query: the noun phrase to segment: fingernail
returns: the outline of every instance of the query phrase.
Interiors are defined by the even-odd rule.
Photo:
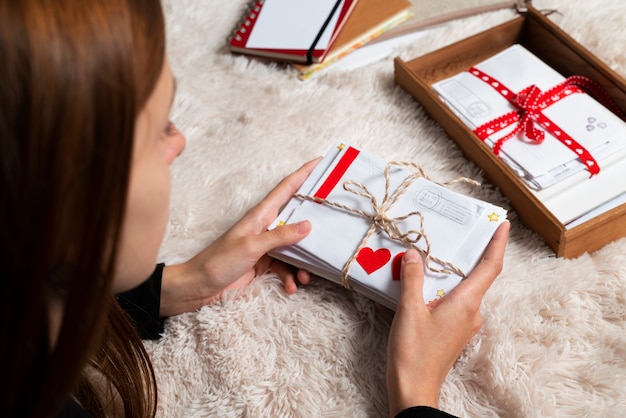
[[[405,254],[402,261],[407,264],[416,263],[420,261],[420,256],[418,252],[414,249],[410,249],[405,252]]]
[[[305,220],[303,221],[297,222],[295,225],[295,229],[298,234],[301,235],[305,235],[309,233],[311,229],[311,224],[309,221]]]

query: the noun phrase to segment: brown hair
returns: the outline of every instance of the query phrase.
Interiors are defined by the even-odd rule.
[[[1,189],[0,218],[4,221],[0,234],[1,331],[4,335],[0,355],[2,377],[9,386],[0,396],[2,416],[53,416],[72,394],[95,418],[111,409],[106,393],[117,393],[123,401],[125,416],[155,416],[156,388],[154,373],[142,342],[117,304],[111,290],[118,242],[125,208],[136,116],[145,104],[161,72],[165,51],[165,27],[159,0],[0,0],[0,185]],[[56,344],[52,344],[49,315],[51,300],[63,300],[63,316]],[[96,383],[103,376],[108,384],[106,391]]]

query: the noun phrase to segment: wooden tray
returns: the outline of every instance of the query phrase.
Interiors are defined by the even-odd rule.
[[[480,167],[489,181],[498,186],[511,203],[522,222],[541,236],[558,257],[573,258],[587,252],[593,252],[608,243],[626,235],[626,203],[570,229],[566,228],[542,203],[513,171],[505,164],[439,99],[438,94],[430,87],[433,83],[452,76],[490,57],[516,43],[525,47],[564,76],[581,75],[594,79],[603,86],[622,111],[626,110],[626,81],[533,7],[528,6],[526,11],[517,18],[498,26],[428,54],[406,62],[397,57],[394,62],[395,82],[413,95],[431,117],[438,122],[463,151],[466,156]]]

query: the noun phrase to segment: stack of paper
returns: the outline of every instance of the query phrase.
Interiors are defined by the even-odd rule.
[[[534,128],[544,131],[545,139],[540,143],[532,142],[521,133],[505,142],[499,154],[502,159],[529,187],[563,224],[567,224],[626,191],[626,184],[622,180],[626,172],[626,165],[623,161],[626,154],[626,123],[586,93],[574,93],[542,109],[542,114],[590,152],[600,168],[600,173],[592,178],[577,154],[547,130],[535,123]],[[474,66],[494,80],[490,83],[466,71],[434,84],[433,88],[437,91],[442,99],[468,127],[474,129],[516,109],[497,89],[519,92],[532,85],[536,85],[542,91],[546,91],[564,81],[564,77],[520,45],[514,45]],[[485,141],[490,147],[516,127],[515,123],[489,136]],[[499,86],[494,89],[493,82]]]
[[[426,267],[425,272],[424,297],[427,302],[440,298],[454,288],[476,265],[498,226],[506,219],[506,209],[455,192],[415,174],[416,168],[390,164],[353,146],[339,144],[330,150],[301,187],[298,194],[309,198],[295,197],[290,200],[270,228],[307,219],[312,223],[312,231],[305,239],[292,246],[277,249],[270,254],[276,258],[337,283],[341,283],[392,309],[396,308],[400,292],[399,265],[402,255],[411,244],[423,254]],[[412,244],[390,238],[384,231],[372,227],[374,214],[380,214],[381,208],[385,217],[404,234],[408,233],[416,241]],[[341,272],[347,267],[347,277]]]

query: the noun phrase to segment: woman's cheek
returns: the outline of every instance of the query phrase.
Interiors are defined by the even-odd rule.
[[[157,262],[158,251],[163,240],[168,219],[169,211],[170,177],[167,165],[161,160],[160,164],[144,164],[132,170],[127,208],[123,225],[120,244],[118,248],[118,258],[116,276],[114,283],[114,291],[118,293],[135,287],[147,279],[153,271]]]

